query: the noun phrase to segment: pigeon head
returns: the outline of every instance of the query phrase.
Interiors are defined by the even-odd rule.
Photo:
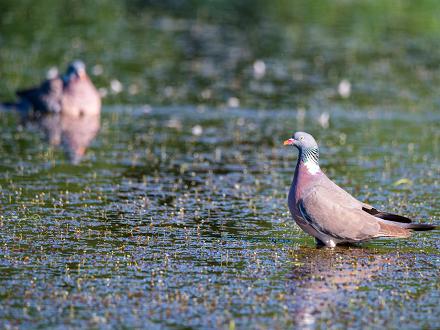
[[[292,145],[296,147],[299,151],[299,161],[305,164],[309,171],[313,174],[319,172],[319,149],[317,143],[311,134],[303,132],[296,132],[290,139],[284,141],[284,145]]]
[[[284,141],[284,145],[292,145],[299,149],[300,151],[304,149],[318,149],[318,146],[315,140],[312,135],[309,134],[304,132],[297,132],[293,134],[292,138],[288,139],[289,140]]]
[[[86,67],[84,63],[80,60],[75,60],[69,64],[65,75],[65,81],[69,81],[74,78],[78,78],[83,79],[86,75]]]

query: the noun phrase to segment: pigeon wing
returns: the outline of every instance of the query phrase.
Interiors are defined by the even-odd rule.
[[[17,95],[31,103],[35,110],[43,112],[58,113],[61,111],[61,100],[63,89],[63,81],[59,77],[54,79],[46,80],[39,86],[35,88],[24,90],[17,91]]]
[[[298,207],[304,219],[316,230],[332,237],[346,241],[358,242],[381,236],[394,237],[407,237],[409,234],[408,230],[390,225],[382,223],[373,216],[356,207],[352,207],[352,202],[349,198],[346,203],[344,196],[339,194],[334,194],[333,190],[321,185],[314,187],[304,194],[304,196],[299,202]]]

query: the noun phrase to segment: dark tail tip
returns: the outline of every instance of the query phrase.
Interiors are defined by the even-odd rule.
[[[438,226],[427,224],[418,224],[410,223],[407,228],[416,231],[426,231],[433,230],[437,228],[438,228]]]
[[[377,209],[373,208],[369,209],[365,207],[362,207],[362,210],[378,218],[391,221],[403,223],[410,223],[413,221],[412,220],[404,216],[399,215],[385,212],[378,211]]]
[[[0,104],[0,110],[3,111],[8,111],[15,110],[17,107],[17,103],[7,102],[3,102],[1,103]]]

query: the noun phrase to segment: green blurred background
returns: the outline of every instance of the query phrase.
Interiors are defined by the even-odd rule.
[[[16,88],[30,86],[39,82],[50,68],[57,66],[62,72],[70,60],[81,57],[88,65],[90,75],[105,97],[104,104],[199,105],[261,108],[324,107],[340,102],[358,107],[383,106],[397,106],[403,110],[417,111],[436,108],[438,104],[437,91],[439,85],[440,39],[440,2],[432,0],[415,1],[331,0],[279,0],[275,1],[253,0],[130,0],[123,2],[104,0],[87,1],[55,0],[1,0],[0,8],[0,101],[13,100]],[[338,93],[338,86],[345,78],[351,85],[349,96]]]

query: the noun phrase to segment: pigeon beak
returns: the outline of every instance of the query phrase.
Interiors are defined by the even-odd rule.
[[[283,145],[294,145],[295,143],[295,139],[291,138],[289,139],[284,141]]]
[[[84,79],[86,76],[86,72],[84,70],[80,70],[77,74],[80,79]]]

